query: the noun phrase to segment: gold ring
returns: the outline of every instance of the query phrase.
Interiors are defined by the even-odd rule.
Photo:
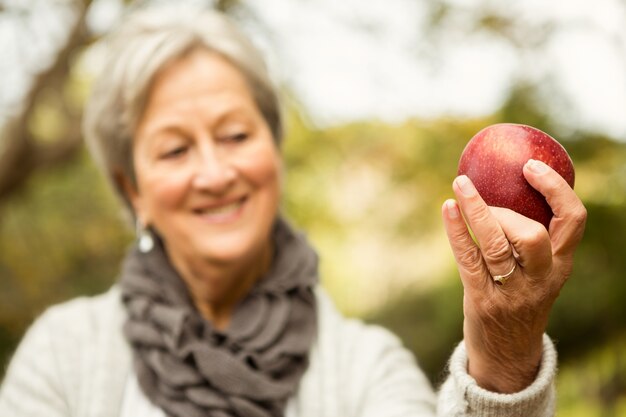
[[[515,263],[511,270],[506,274],[502,275],[497,275],[492,277],[494,282],[498,285],[502,285],[506,283],[506,282],[509,278],[514,272],[516,268],[517,264],[518,263]]]

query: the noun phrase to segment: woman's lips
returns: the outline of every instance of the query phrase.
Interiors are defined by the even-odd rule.
[[[223,223],[233,221],[239,217],[247,200],[247,196],[233,201],[222,204],[208,206],[201,208],[197,208],[192,210],[204,220],[213,223]]]

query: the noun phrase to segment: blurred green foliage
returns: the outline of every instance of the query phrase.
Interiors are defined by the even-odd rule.
[[[27,186],[0,207],[0,356],[0,363],[4,364],[28,324],[48,306],[78,295],[98,293],[109,287],[118,273],[120,260],[131,236],[122,223],[116,201],[87,155],[84,153],[63,167],[34,177]]]
[[[462,291],[440,221],[440,205],[450,195],[459,155],[470,137],[486,125],[502,121],[526,123],[539,127],[559,138],[571,154],[577,170],[576,189],[588,208],[589,217],[586,235],[578,251],[573,275],[558,300],[551,317],[549,333],[556,341],[561,357],[559,416],[626,416],[626,281],[623,276],[626,266],[626,144],[607,138],[554,126],[535,103],[531,88],[519,87],[496,115],[476,120],[449,119],[413,120],[394,126],[370,120],[326,129],[315,128],[294,110],[288,116],[288,133],[284,148],[286,172],[282,209],[308,235],[322,256],[323,283],[346,314],[360,316],[370,322],[380,323],[400,335],[434,383],[441,381],[448,356],[462,337]],[[34,177],[25,189],[0,206],[0,364],[3,369],[26,327],[46,306],[79,295],[97,294],[115,282],[121,258],[132,239],[132,232],[123,224],[118,204],[85,152],[64,167]]]

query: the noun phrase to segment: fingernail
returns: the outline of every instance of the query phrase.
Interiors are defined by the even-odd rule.
[[[468,197],[472,197],[476,194],[476,190],[473,184],[470,179],[466,176],[462,175],[458,177],[457,176],[456,181],[457,185],[464,196]]]
[[[447,200],[445,204],[446,204],[446,208],[450,219],[455,219],[459,217],[459,210],[457,205],[455,201],[453,200]]]
[[[543,162],[538,160],[530,159],[529,159],[527,163],[528,168],[533,172],[537,174],[542,174],[548,171],[548,166]]]

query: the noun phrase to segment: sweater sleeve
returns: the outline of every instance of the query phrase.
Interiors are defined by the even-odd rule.
[[[438,416],[443,417],[505,417],[550,417],[555,415],[555,392],[554,385],[557,363],[557,357],[555,348],[548,336],[544,335],[542,360],[537,377],[533,383],[522,391],[511,394],[502,394],[490,392],[478,386],[476,382],[467,372],[467,354],[463,342],[458,346],[452,356],[449,363],[450,375],[440,389],[438,401]]]
[[[35,322],[26,333],[12,359],[6,373],[0,392],[0,416],[25,417],[36,416],[61,417],[70,415],[66,402],[62,394],[62,388],[52,342],[52,336],[50,330],[50,314],[46,313]]]

